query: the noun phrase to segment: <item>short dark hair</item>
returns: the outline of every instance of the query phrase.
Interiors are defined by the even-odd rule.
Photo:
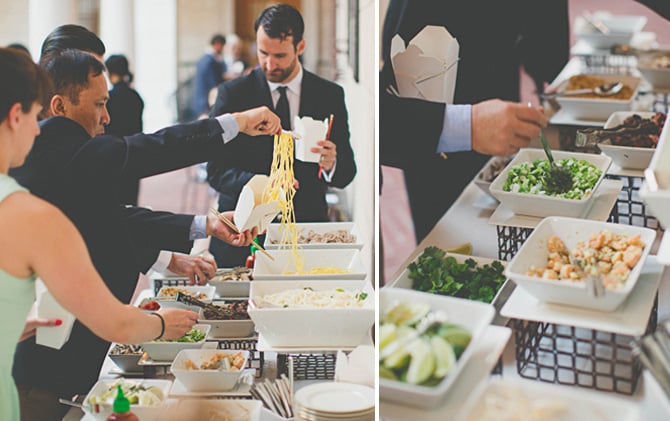
[[[304,29],[304,22],[300,12],[291,6],[286,4],[279,4],[268,7],[261,12],[255,22],[253,31],[257,32],[258,28],[262,26],[266,34],[271,38],[279,39],[283,40],[292,35],[294,47],[303,39]]]
[[[26,46],[20,43],[12,43],[8,45],[7,44],[7,48],[11,48],[19,50],[24,52],[30,55],[30,52]]]
[[[10,108],[17,103],[21,104],[21,108],[24,113],[29,112],[32,106],[36,101],[46,107],[50,99],[51,82],[47,73],[36,65],[26,53],[13,48],[0,48],[0,121],[4,120],[7,116]]]
[[[106,50],[104,44],[97,35],[83,26],[71,24],[66,24],[55,28],[45,39],[42,45],[41,50],[40,63],[48,58],[50,55],[57,54],[67,49],[75,49],[96,54],[100,56],[104,56]]]
[[[105,69],[103,64],[90,54],[78,50],[70,49],[58,53],[49,55],[41,64],[42,68],[48,73],[52,80],[54,85],[53,95],[57,94],[65,96],[74,104],[78,104],[80,92],[89,86],[89,76],[97,76],[103,73]]]
[[[109,56],[105,62],[105,65],[109,74],[115,74],[125,79],[128,83],[132,82],[133,76],[129,69],[129,64],[127,59],[124,55],[118,54]]]
[[[210,40],[210,45],[214,45],[215,43],[219,43],[226,44],[226,39],[224,35],[220,34],[214,34]]]

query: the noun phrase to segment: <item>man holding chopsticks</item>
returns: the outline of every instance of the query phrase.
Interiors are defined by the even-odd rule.
[[[304,22],[299,12],[291,6],[283,4],[271,6],[262,11],[255,22],[257,49],[259,67],[248,75],[221,84],[211,115],[237,111],[263,105],[273,109],[280,118],[283,130],[293,130],[292,123],[295,116],[308,117],[321,121],[328,118],[332,125],[328,136],[310,151],[320,154],[319,164],[294,160],[295,185],[297,189],[293,202],[297,222],[324,222],[329,220],[325,197],[328,186],[344,188],[353,180],[356,170],[353,151],[349,142],[348,116],[342,88],[336,84],[321,78],[302,68],[299,58],[306,46],[303,36]],[[269,174],[273,155],[273,143],[261,137],[231,144],[232,153],[208,161],[208,180],[211,186],[219,192],[219,211],[234,209],[243,187],[256,174]],[[243,266],[249,251],[229,246],[213,238],[210,244],[210,251],[215,257],[219,267]]]

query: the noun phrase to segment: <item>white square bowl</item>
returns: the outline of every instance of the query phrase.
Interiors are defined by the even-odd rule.
[[[471,332],[471,340],[450,372],[440,383],[434,386],[415,385],[384,378],[379,378],[379,395],[381,400],[393,401],[413,406],[426,407],[432,407],[439,404],[452,386],[459,373],[473,354],[473,350],[495,315],[495,311],[492,305],[474,301],[397,288],[387,288],[379,290],[380,318],[383,318],[387,311],[395,305],[403,301],[408,301],[416,303],[425,303],[431,306],[431,311],[441,311],[447,314],[449,323],[459,325]]]
[[[260,297],[267,295],[294,289],[311,288],[316,291],[331,290],[340,288],[349,291],[362,291],[368,294],[362,308],[260,308],[250,305],[248,312],[255,325],[256,329],[271,347],[355,347],[365,342],[365,338],[374,322],[375,318],[374,292],[370,282],[362,280],[309,280],[295,281],[254,281],[251,286],[251,300],[255,303],[261,303]]]
[[[254,330],[254,323],[250,318],[245,320],[212,320],[204,318],[204,309],[200,309],[198,323],[210,325],[211,327],[208,337],[213,339],[230,338],[242,338],[250,336]],[[214,305],[218,305],[215,302]]]
[[[581,16],[576,17],[574,24],[574,32],[576,37],[583,40],[595,48],[609,48],[616,44],[630,44],[634,35],[642,30],[647,22],[647,17],[638,15],[612,15],[607,13],[597,12],[593,16],[595,19],[600,20],[609,29],[609,33],[605,34],[600,32],[590,24]]]
[[[211,328],[211,326],[207,324],[196,324],[192,328],[205,333],[205,338],[198,342],[186,342],[164,341],[153,341],[141,343],[141,346],[151,359],[155,361],[172,361],[181,350],[188,349],[201,349],[205,343],[206,338]]]
[[[221,297],[249,297],[249,287],[250,283],[253,278],[253,270],[248,268],[239,267],[237,268],[219,268],[213,278],[208,281],[208,284],[215,287],[216,294],[217,294]],[[233,278],[231,279],[223,280],[226,278]]]
[[[597,77],[607,83],[621,82],[632,89],[632,93],[630,97],[626,99],[613,99],[609,97],[604,97],[584,98],[576,96],[557,96],[556,100],[559,104],[562,112],[575,118],[585,120],[606,121],[611,114],[618,111],[629,111],[633,109],[633,103],[637,94],[640,81],[639,77],[632,76],[605,74],[590,74],[589,76]],[[564,80],[557,88],[558,92],[565,91],[570,80]]]
[[[316,267],[330,267],[348,270],[348,273],[334,274],[286,274],[295,271],[293,251],[287,250],[273,250],[268,252],[276,259],[272,261],[264,254],[257,251],[253,275],[255,280],[285,280],[305,278],[314,279],[365,279],[367,275],[360,251],[356,249],[304,249],[300,252],[304,257],[303,271],[308,272]]]
[[[176,301],[176,294],[170,294],[166,295],[166,292],[171,292],[176,290],[180,290],[185,292],[204,302],[211,302],[214,296],[216,289],[214,286],[208,285],[202,286],[164,286],[157,292],[156,301],[160,304],[161,308],[175,308],[188,309],[195,312],[199,312],[199,307],[185,304],[181,302]]]
[[[163,421],[208,420],[232,420],[261,421],[262,405],[261,401],[256,400],[236,399],[180,399],[171,401],[165,409]]]
[[[637,67],[644,79],[648,81],[654,89],[666,90],[670,89],[670,66],[665,65],[670,58],[670,50],[666,50],[664,51],[658,51],[643,53],[638,57],[638,62]]]
[[[670,165],[667,164],[670,162],[670,119],[666,119],[666,122],[660,136],[658,144],[648,168],[645,172],[645,181],[642,185],[639,192],[640,196],[648,207],[652,215],[656,217],[664,227],[670,227]]]
[[[547,159],[545,152],[541,149],[523,148],[491,184],[490,189],[491,194],[505,206],[518,215],[526,215],[538,217],[558,216],[582,217],[587,214],[593,203],[594,194],[600,185],[611,163],[611,158],[607,156],[574,152],[558,151],[552,151],[552,155],[555,160],[573,158],[586,160],[602,171],[601,175],[590,194],[579,200],[562,198],[538,194],[509,192],[502,190],[512,168],[521,163]]]
[[[302,248],[306,250],[313,249],[337,249],[341,248],[348,249],[362,249],[363,244],[360,240],[360,236],[356,225],[352,222],[318,222],[314,223],[297,223],[296,225],[302,236],[306,236],[312,231],[317,234],[321,235],[341,230],[343,230],[355,237],[353,242],[302,242],[299,243]],[[282,229],[280,224],[270,224],[267,230],[264,245],[265,250],[274,250],[279,248],[279,242],[281,241]]]
[[[171,366],[171,371],[176,378],[183,384],[188,391],[195,392],[221,392],[228,391],[234,388],[246,367],[250,351],[244,350],[201,349],[187,349],[179,352],[175,358]],[[187,368],[187,360],[191,360],[197,367],[219,354],[232,355],[239,353],[243,354],[244,362],[239,370],[235,369],[228,370],[222,369],[212,369],[204,370]]]
[[[512,157],[503,157],[495,156],[490,158],[474,179],[474,184],[478,186],[483,192],[492,197],[493,197],[490,193],[490,186],[492,182],[512,159]]]
[[[642,170],[648,167],[654,152],[654,148],[623,146],[614,145],[608,140],[597,144],[603,154],[611,157],[614,164],[622,168]],[[604,127],[606,129],[612,128],[623,124],[624,120],[629,117],[636,114],[645,119],[649,119],[657,113],[651,112],[633,112],[627,111],[625,112],[615,112],[609,117]]]
[[[109,415],[113,413],[113,402],[116,395],[116,391],[110,394],[111,397],[104,402],[96,405],[91,403],[92,398],[100,395],[107,391],[114,385],[121,381],[127,384],[141,385],[145,387],[155,386],[162,391],[162,402],[158,405],[151,405],[131,404],[131,410],[137,417],[143,421],[150,421],[162,419],[161,414],[165,406],[169,391],[172,385],[172,380],[152,379],[142,379],[138,380],[124,379],[100,379],[91,389],[85,399],[83,405],[84,412],[99,421],[105,421]]]
[[[506,267],[505,274],[522,288],[540,301],[590,309],[601,311],[613,311],[625,301],[637,282],[642,268],[655,239],[656,232],[648,228],[572,218],[550,217],[542,220],[528,238],[511,261]],[[596,298],[587,292],[585,282],[581,281],[568,281],[548,280],[526,274],[531,266],[540,267],[546,266],[549,253],[547,249],[547,242],[553,236],[558,236],[569,250],[573,250],[579,241],[585,241],[592,235],[602,231],[608,231],[618,234],[624,234],[630,236],[640,235],[642,241],[645,245],[641,258],[631,271],[627,280],[621,288],[614,290],[607,289],[604,296]]]

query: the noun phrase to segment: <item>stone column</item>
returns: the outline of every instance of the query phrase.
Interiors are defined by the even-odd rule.
[[[131,69],[135,67],[135,39],[134,0],[100,0],[100,37],[106,45],[106,56],[114,54],[123,54],[128,58]]]
[[[28,22],[29,34],[29,43],[28,47],[35,60],[39,59],[42,44],[46,36],[59,25],[77,23],[77,17],[76,0],[29,0],[29,18]]]

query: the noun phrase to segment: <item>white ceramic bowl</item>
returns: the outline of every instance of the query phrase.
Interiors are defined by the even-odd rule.
[[[636,284],[643,266],[655,239],[656,232],[648,228],[572,218],[550,217],[542,220],[524,243],[506,268],[505,274],[522,288],[539,300],[545,302],[560,304],[603,311],[613,311],[624,302]],[[646,246],[639,261],[631,271],[628,278],[620,289],[613,290],[607,289],[603,297],[596,298],[587,293],[585,282],[548,280],[526,274],[531,266],[540,267],[546,266],[549,253],[547,249],[547,241],[553,236],[558,236],[569,250],[573,250],[579,241],[585,241],[592,235],[604,231],[631,236],[639,235]]]
[[[450,372],[440,383],[434,386],[415,385],[384,378],[379,378],[379,395],[381,400],[393,401],[413,406],[426,407],[431,407],[440,403],[473,353],[476,344],[480,341],[485,329],[493,319],[495,311],[492,305],[474,301],[397,288],[386,288],[379,291],[380,318],[383,318],[387,311],[399,302],[406,301],[429,304],[432,311],[441,311],[447,314],[449,322],[463,327],[471,333],[471,340]]]
[[[632,95],[626,99],[613,99],[609,97],[599,97],[585,98],[574,96],[557,96],[556,100],[559,104],[562,112],[575,118],[585,120],[606,121],[611,114],[618,111],[631,111],[635,100],[640,82],[640,77],[631,76],[606,74],[593,74],[588,76],[596,77],[607,83],[621,82],[632,89]],[[558,93],[566,90],[569,80],[565,80],[557,87]]]
[[[493,197],[490,193],[490,185],[495,178],[513,158],[509,157],[499,157],[495,156],[490,158],[482,169],[473,180],[475,185],[477,185],[483,192],[492,197]]]
[[[195,312],[199,312],[199,307],[185,304],[176,301],[176,296],[166,296],[165,292],[174,288],[186,291],[203,302],[211,302],[214,296],[216,289],[214,286],[208,285],[203,286],[163,286],[157,293],[156,300],[161,306],[161,308],[177,308],[188,309]],[[204,297],[198,298],[199,294],[204,294]]]
[[[264,254],[257,251],[254,269],[254,282],[261,280],[287,280],[300,278],[313,279],[365,279],[367,273],[359,249],[303,249],[301,253],[304,257],[303,271],[307,272],[316,267],[330,267],[348,270],[348,273],[334,274],[287,274],[287,272],[295,272],[293,251],[287,250],[273,250],[267,252],[275,258],[273,262]]]
[[[662,60],[670,59],[670,50],[666,51],[657,51],[641,54],[638,58],[638,62],[637,67],[644,79],[648,81],[653,88],[663,90],[670,89],[670,67],[658,67],[658,61]]]
[[[216,294],[217,294],[221,297],[249,297],[249,290],[250,280],[237,279],[221,280],[224,275],[232,273],[234,269],[232,268],[219,268],[215,276],[207,282],[208,284],[215,287]],[[252,274],[253,270],[247,269],[249,272],[249,276],[253,277]],[[247,268],[238,268],[241,270]]]
[[[245,350],[200,349],[196,350],[190,349],[179,351],[171,366],[171,371],[178,380],[191,392],[218,392],[227,391],[233,389],[241,376],[246,366],[249,355],[249,351]],[[187,368],[186,361],[191,360],[197,367],[208,361],[213,357],[219,354],[233,355],[239,352],[243,354],[244,362],[240,370],[235,370],[216,369],[208,370],[195,370]]]
[[[648,167],[654,152],[653,148],[623,146],[613,145],[608,141],[598,143],[598,146],[604,154],[612,158],[612,162],[616,165],[622,168],[642,170]],[[656,114],[653,112],[614,112],[608,119],[604,127],[606,129],[618,126],[627,118],[635,114],[647,120]]]
[[[311,231],[321,235],[326,233],[340,230],[344,230],[355,237],[355,241],[350,243],[338,242],[322,242],[300,243],[301,247],[306,250],[311,249],[361,249],[363,246],[360,235],[356,226],[353,222],[318,222],[314,223],[297,223],[296,225],[302,234],[306,236]],[[281,224],[274,224],[269,225],[265,239],[264,246],[265,250],[273,250],[278,249],[282,233]]]
[[[666,123],[661,133],[658,144],[648,168],[645,172],[645,181],[641,187],[639,192],[640,196],[648,207],[652,215],[656,217],[664,227],[670,227],[670,167],[667,162],[670,162],[670,119],[666,119]]]
[[[138,346],[139,352],[130,353],[130,352],[122,354],[117,351],[124,346],[129,352],[130,350],[127,346],[115,344],[110,351],[108,355],[109,357],[119,369],[126,373],[139,372],[143,372],[143,368],[138,365],[138,361],[139,361],[143,354],[143,350]]]
[[[211,326],[207,324],[197,324],[192,327],[205,333],[205,338],[198,342],[188,342],[154,341],[142,343],[142,347],[151,359],[155,361],[172,361],[181,350],[188,349],[201,349],[205,343],[206,338],[211,328]]]
[[[131,404],[131,410],[137,417],[143,421],[150,421],[163,419],[161,414],[166,404],[166,400],[172,384],[172,380],[152,379],[142,379],[138,380],[124,379],[100,379],[92,388],[84,400],[83,409],[85,413],[97,420],[104,421],[113,413],[113,399],[108,403],[99,404],[95,406],[90,403],[91,398],[99,395],[105,392],[114,384],[121,380],[127,383],[141,384],[147,387],[156,386],[162,391],[163,397],[161,404],[157,405],[147,405]],[[115,392],[112,396],[116,396]]]
[[[592,193],[579,200],[562,198],[536,194],[508,192],[502,189],[509,175],[511,168],[523,162],[547,159],[545,152],[541,149],[524,148],[519,151],[515,157],[491,184],[490,193],[506,207],[512,210],[515,214],[539,217],[554,216],[561,216],[582,217],[587,214],[593,203],[593,199],[596,191],[600,185],[611,163],[611,158],[607,156],[574,152],[558,151],[552,151],[552,155],[555,160],[573,158],[586,160],[602,171],[601,176],[594,187]]]
[[[257,400],[235,399],[180,399],[174,400],[168,404],[164,411],[165,417],[162,421],[206,420],[233,420],[256,421],[265,420],[265,418],[261,418],[262,408],[262,402]]]
[[[647,17],[638,15],[613,15],[606,13],[594,12],[594,18],[600,20],[609,29],[609,33],[605,34],[600,32],[586,21],[582,16],[576,17],[574,24],[574,32],[576,37],[583,40],[595,48],[609,48],[616,44],[629,44],[635,34],[643,29],[647,22]]]
[[[309,287],[316,291],[331,290],[339,288],[352,291],[359,290],[368,294],[362,308],[259,308],[249,307],[248,312],[255,325],[256,329],[271,347],[354,347],[365,342],[365,338],[375,321],[374,293],[370,282],[361,280],[311,280],[295,281],[254,281],[251,286],[251,299],[256,303],[261,303],[260,297],[288,290]]]
[[[254,324],[251,319],[243,320],[213,320],[205,319],[203,313],[205,309],[201,309],[199,315],[198,323],[210,325],[211,327],[208,337],[217,339],[224,338],[242,338],[250,336],[254,330]]]

